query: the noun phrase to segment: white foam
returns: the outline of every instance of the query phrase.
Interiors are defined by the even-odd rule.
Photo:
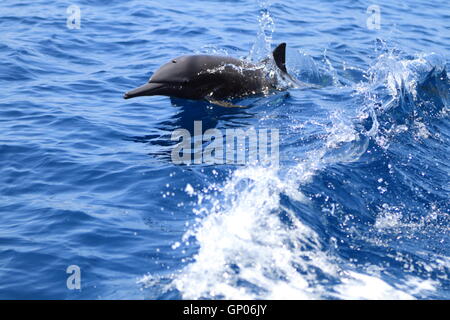
[[[283,207],[280,200],[281,194],[286,194],[293,200],[307,203],[308,199],[298,190],[299,185],[309,182],[316,172],[324,167],[330,160],[324,158],[325,151],[344,142],[351,142],[355,140],[352,128],[346,128],[343,123],[337,121],[336,128],[329,129],[329,136],[323,148],[310,153],[306,159],[283,175],[278,168],[248,167],[237,170],[219,191],[223,198],[219,204],[215,203],[210,210],[198,210],[202,217],[197,225],[186,233],[184,241],[194,237],[200,248],[191,263],[173,277],[172,284],[181,294],[184,299],[216,298],[233,299],[321,299],[331,295],[326,283],[321,284],[316,271],[342,282],[337,288],[336,298],[362,298],[370,286],[372,293],[364,298],[385,298],[389,297],[412,298],[408,294],[403,293],[376,277],[352,272],[343,273],[338,265],[337,258],[323,248],[318,234],[298,218],[297,214]],[[281,220],[279,214],[283,210],[290,221],[289,226]],[[205,192],[201,199],[211,201],[218,198]]]
[[[343,299],[373,300],[409,300],[414,299],[414,297],[403,291],[397,289],[388,284],[380,278],[351,271],[349,272],[348,277],[342,279],[342,284],[338,286],[334,289],[338,292],[337,297]]]

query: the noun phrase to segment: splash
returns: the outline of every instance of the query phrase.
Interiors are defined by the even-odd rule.
[[[358,84],[355,89],[358,95],[363,96],[363,105],[361,109],[360,118],[365,118],[377,125],[377,130],[370,133],[381,147],[387,149],[394,137],[405,132],[413,131],[416,139],[426,139],[432,136],[424,122],[424,118],[445,117],[449,104],[449,85],[445,65],[445,59],[437,54],[419,54],[415,59],[403,59],[391,51],[380,54],[376,61],[368,70],[366,75],[368,82]],[[378,127],[381,122],[384,126]]]
[[[270,55],[272,51],[272,36],[275,30],[275,24],[273,19],[270,13],[270,0],[259,0],[258,3],[260,8],[260,12],[258,20],[259,24],[258,25],[259,27],[255,43],[253,45],[248,58],[250,61],[257,62],[262,60]]]

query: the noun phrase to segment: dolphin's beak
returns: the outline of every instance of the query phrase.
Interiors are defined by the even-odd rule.
[[[140,96],[147,96],[158,95],[161,93],[161,89],[165,88],[165,84],[157,83],[153,83],[149,82],[142,86],[127,92],[124,95],[124,99],[128,99]]]

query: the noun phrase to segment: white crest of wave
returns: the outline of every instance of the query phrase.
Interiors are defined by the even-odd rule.
[[[319,296],[309,284],[316,277],[306,272],[308,268],[314,266],[329,274],[337,272],[333,264],[329,262],[326,253],[321,250],[321,245],[317,234],[297,219],[293,212],[286,211],[293,223],[289,228],[282,222],[277,214],[280,209],[280,194],[284,191],[293,194],[298,199],[305,199],[296,191],[289,190],[277,176],[277,170],[260,167],[251,167],[236,171],[234,177],[222,188],[225,194],[234,197],[231,207],[223,211],[216,211],[209,214],[202,220],[200,226],[193,231],[196,239],[200,245],[199,251],[195,258],[195,262],[186,267],[173,283],[185,299],[220,297],[227,299],[254,299],[258,298],[279,299],[307,299]],[[242,181],[250,182],[247,187],[240,191],[236,190]],[[299,269],[307,274],[303,276]],[[238,192],[238,197],[232,196]]]
[[[393,287],[381,279],[376,272],[364,274],[342,269],[337,262],[337,258],[323,248],[317,233],[298,219],[295,214],[280,204],[280,196],[283,192],[298,201],[308,201],[291,185],[280,180],[276,170],[259,167],[251,167],[236,171],[234,177],[222,188],[225,194],[233,197],[232,204],[228,209],[211,212],[205,216],[197,227],[186,233],[185,242],[189,237],[194,236],[199,245],[199,251],[194,257],[194,262],[188,265],[172,279],[172,284],[181,294],[183,299],[217,298],[226,299],[314,299],[331,298],[354,299],[415,299],[408,293],[409,287],[402,290]],[[319,280],[319,274],[335,279],[339,282],[332,290]],[[291,222],[289,226],[282,222],[278,214],[281,209],[285,210]],[[236,189],[244,180],[248,185],[235,196]],[[311,171],[303,170],[303,178],[306,182],[311,176]]]
[[[403,90],[410,93],[415,100],[417,93],[417,85],[426,79],[431,71],[438,73],[442,72],[445,68],[445,59],[441,56],[435,53],[425,54],[420,54],[414,59],[402,59],[391,52],[379,55],[375,64],[368,70],[368,74],[370,81],[367,85],[372,86],[370,92],[376,92],[375,88],[383,83],[389,91],[390,95],[393,99],[397,99]],[[385,105],[385,110],[392,105],[392,100]]]

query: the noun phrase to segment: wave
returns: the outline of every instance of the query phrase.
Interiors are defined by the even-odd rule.
[[[437,54],[422,54],[412,57],[384,48],[367,70],[347,65],[343,71],[335,68],[324,53],[322,63],[303,52],[297,52],[290,58],[292,74],[302,80],[323,87],[314,89],[326,105],[331,100],[335,105],[325,107],[323,114],[300,122],[296,113],[288,116],[287,138],[279,146],[289,157],[278,167],[250,165],[232,171],[225,183],[198,190],[187,184],[185,193],[196,199],[196,223],[190,226],[180,242],[174,243],[173,250],[182,248],[187,258],[183,258],[184,267],[177,272],[162,276],[148,275],[138,281],[145,286],[165,286],[160,292],[176,291],[183,299],[411,299],[444,295],[450,269],[449,253],[439,244],[450,239],[448,228],[448,177],[450,167],[447,163],[449,132],[448,119],[450,83],[445,59]],[[265,2],[261,4],[259,32],[248,58],[255,62],[270,54],[274,24]]]
[[[436,255],[433,264],[429,258],[411,260],[413,252],[392,246],[393,238],[417,239],[423,236],[433,237],[433,232],[440,231],[448,236],[445,191],[433,192],[435,202],[417,198],[416,186],[409,183],[416,176],[402,171],[402,164],[395,161],[404,154],[397,151],[407,144],[415,144],[417,149],[427,150],[426,139],[443,139],[439,121],[448,118],[449,84],[444,61],[436,55],[422,55],[414,59],[401,59],[388,52],[380,55],[365,74],[367,81],[353,84],[352,103],[359,106],[350,117],[347,112],[334,112],[321,124],[324,133],[320,138],[320,145],[307,153],[302,160],[293,165],[279,167],[248,166],[235,170],[223,186],[212,185],[206,190],[187,189],[191,196],[196,196],[198,222],[183,236],[183,245],[188,247],[195,243],[199,250],[183,270],[170,276],[170,288],[177,290],[184,299],[216,298],[229,299],[308,299],[327,298],[412,299],[437,290],[439,277],[446,277],[449,271],[449,261],[446,255]],[[428,215],[419,220],[406,206],[389,204],[390,196],[385,196],[390,187],[398,199],[401,189],[409,189],[403,196],[415,203],[422,201],[429,205]],[[387,264],[402,261],[404,268],[423,269],[402,277],[392,272],[382,263],[371,263],[371,255],[386,255],[382,260]],[[424,157],[417,160],[417,165],[410,159],[410,166],[427,164],[431,171],[432,160]],[[369,256],[364,263],[351,259],[355,252]],[[366,194],[356,188],[365,184],[370,185]],[[448,174],[450,168],[446,164],[441,173]],[[146,276],[141,282],[150,283],[151,276]]]

